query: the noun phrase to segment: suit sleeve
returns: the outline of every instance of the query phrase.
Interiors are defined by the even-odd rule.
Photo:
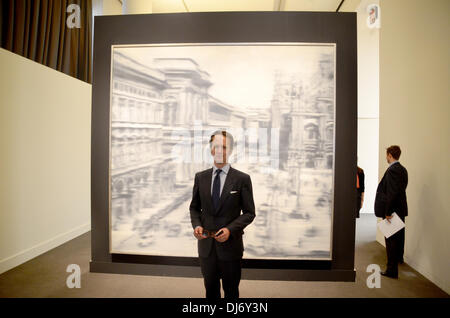
[[[389,169],[386,175],[386,206],[385,215],[390,216],[392,215],[392,204],[395,199],[399,194],[402,189],[401,188],[401,183],[402,183],[400,171],[399,171],[395,169]]]
[[[251,177],[247,175],[243,180],[243,184],[241,190],[241,194],[242,214],[229,224],[227,226],[231,233],[231,234],[235,233],[239,233],[243,231],[243,229],[253,221],[255,217],[255,208],[253,196]]]
[[[200,197],[199,188],[198,176],[196,173],[194,182],[192,200],[190,204],[190,214],[192,227],[195,229],[198,226],[202,226],[200,215],[201,215],[201,201]]]

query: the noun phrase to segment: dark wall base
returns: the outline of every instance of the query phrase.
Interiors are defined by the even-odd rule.
[[[341,281],[354,282],[356,277],[356,270],[305,270],[283,269],[264,269],[242,268],[242,279],[247,280],[267,280],[290,281]],[[200,267],[196,266],[182,266],[168,265],[146,264],[120,263],[98,262],[90,261],[90,272],[105,273],[140,275],[176,277],[202,278]]]

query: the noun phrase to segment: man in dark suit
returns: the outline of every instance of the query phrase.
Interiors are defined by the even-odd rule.
[[[389,166],[378,186],[375,202],[375,213],[377,217],[380,217],[389,221],[392,217],[394,211],[405,223],[405,218],[408,214],[406,194],[406,189],[408,182],[408,174],[406,169],[398,161],[401,154],[400,146],[390,146],[386,152],[386,159]],[[398,278],[398,263],[403,263],[404,246],[405,238],[405,228],[404,228],[388,238],[385,238],[387,255],[387,270],[381,273],[382,275],[393,278]]]
[[[204,283],[206,290],[206,298],[213,300],[220,299],[220,278],[222,278],[224,292],[227,299],[239,298],[239,285],[241,277],[241,262],[243,254],[243,229],[252,222],[255,217],[255,209],[250,176],[238,170],[232,168],[227,161],[232,152],[234,143],[232,135],[224,131],[215,131],[209,141],[214,162],[213,167],[195,174],[192,200],[190,206],[191,223],[194,229],[194,235],[198,240],[198,249],[201,269],[204,279]]]

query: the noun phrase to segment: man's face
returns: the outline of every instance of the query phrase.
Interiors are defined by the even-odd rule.
[[[220,164],[225,163],[226,165],[228,158],[229,153],[230,155],[230,146],[228,141],[227,143],[227,138],[222,135],[215,135],[213,140],[211,144],[211,154],[214,158],[214,162]]]
[[[390,153],[386,153],[386,159],[388,164],[390,164],[393,160],[393,158],[391,154]]]

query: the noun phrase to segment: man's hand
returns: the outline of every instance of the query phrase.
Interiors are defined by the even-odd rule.
[[[202,235],[203,233],[203,227],[199,226],[197,226],[194,230],[194,236],[199,240],[205,239],[206,237]]]
[[[386,214],[386,218],[389,223],[391,223],[390,219],[392,219],[392,214],[391,216],[387,216]]]
[[[222,233],[220,235],[215,237],[215,240],[222,243],[228,240],[230,235],[230,232],[228,228],[224,227],[225,228],[222,228],[218,231],[216,232],[219,233],[222,231]]]

